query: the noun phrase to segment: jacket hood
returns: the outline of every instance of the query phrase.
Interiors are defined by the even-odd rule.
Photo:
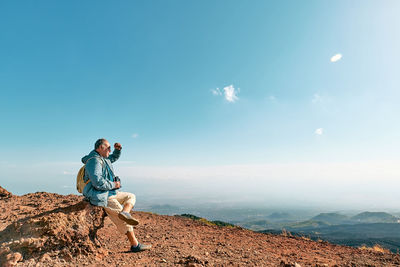
[[[86,164],[86,163],[89,158],[96,157],[101,157],[99,153],[94,150],[92,150],[89,154],[85,156],[81,159],[82,163]]]

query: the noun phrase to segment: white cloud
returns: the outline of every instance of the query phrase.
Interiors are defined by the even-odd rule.
[[[277,100],[275,96],[272,95],[267,98],[271,101],[276,101]]]
[[[224,95],[224,98],[229,102],[233,103],[239,99],[236,95],[240,92],[240,88],[236,89],[235,89],[233,85],[229,85],[229,86],[224,87],[222,91],[220,88],[212,89],[211,91],[213,95],[217,96]]]
[[[315,130],[315,134],[318,135],[322,135],[323,133],[323,128],[319,128]]]
[[[63,171],[63,175],[69,175],[76,174],[78,173],[74,173],[69,171]]]
[[[132,138],[136,138],[140,135],[136,133],[135,133],[133,135],[132,133]]]
[[[236,94],[239,92],[239,89],[237,90],[236,91],[233,85],[229,85],[229,86],[223,88],[224,92],[225,99],[229,102],[233,102],[232,103],[238,100],[239,99]]]
[[[342,56],[342,54],[338,53],[340,54],[337,54],[331,57],[330,61],[333,62],[337,62],[337,61],[341,60]]]
[[[210,91],[214,94],[212,95],[222,95],[222,93],[219,88],[215,88],[217,89],[213,89]]]

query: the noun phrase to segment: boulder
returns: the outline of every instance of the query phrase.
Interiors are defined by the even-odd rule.
[[[12,193],[8,192],[7,190],[0,186],[0,199],[4,199],[12,197]]]
[[[68,258],[81,254],[86,255],[97,252],[101,245],[97,237],[97,231],[104,226],[104,220],[106,213],[102,207],[93,206],[84,199],[76,204],[47,211],[21,219],[10,224],[0,233],[0,265],[6,265],[5,259],[12,257],[18,253],[22,255],[21,259],[27,260],[33,258],[38,260],[46,254],[46,258],[53,256]]]

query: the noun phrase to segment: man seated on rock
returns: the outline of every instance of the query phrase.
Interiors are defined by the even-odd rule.
[[[127,235],[130,243],[132,252],[138,252],[149,249],[152,246],[139,243],[134,234],[132,225],[136,225],[140,222],[132,217],[130,212],[135,204],[136,198],[134,194],[125,192],[121,192],[118,190],[121,186],[119,178],[114,175],[113,167],[111,163],[116,161],[120,156],[122,147],[120,143],[115,143],[113,152],[110,156],[111,148],[109,142],[105,139],[98,139],[95,144],[95,149],[81,159],[85,166],[85,172],[84,181],[87,182],[89,180],[83,191],[83,195],[89,200],[91,204],[104,207],[106,212],[121,233]]]

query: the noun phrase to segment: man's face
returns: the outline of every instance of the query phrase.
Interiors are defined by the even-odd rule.
[[[111,147],[108,141],[106,141],[96,150],[102,157],[107,158],[108,158],[109,155],[111,151]]]

